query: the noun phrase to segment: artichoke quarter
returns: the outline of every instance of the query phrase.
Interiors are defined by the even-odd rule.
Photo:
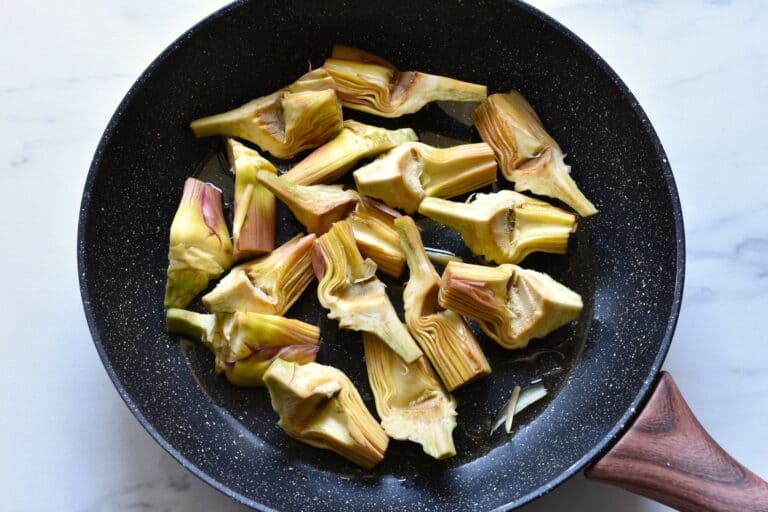
[[[340,328],[374,333],[407,362],[412,362],[422,356],[422,352],[398,317],[396,312],[386,293],[384,284],[375,276],[376,264],[370,259],[364,259],[356,245],[352,229],[348,221],[341,221],[334,224],[326,234],[318,238],[313,262],[315,273],[319,280],[317,295],[320,303],[330,311],[329,318],[338,320]]]
[[[426,359],[422,356],[411,363],[406,363],[375,335],[367,332],[363,334],[366,364],[369,382],[374,395],[377,410],[384,430],[390,437],[400,440],[408,440],[421,444],[426,454],[438,459],[443,459],[456,455],[452,434],[456,424],[456,401],[443,387]]]
[[[372,157],[403,143],[417,140],[417,135],[411,128],[392,130],[369,125],[352,120],[348,120],[343,123],[343,129],[331,140],[315,150],[284,174],[283,178],[291,182],[302,185],[324,184],[331,183],[339,179],[361,159]]]
[[[351,226],[359,249],[362,255],[373,260],[381,271],[393,277],[399,277],[405,265],[406,259],[399,242],[399,237],[394,225],[394,220],[402,215],[398,212],[388,207],[380,202],[367,197],[361,197],[355,209],[347,219]]]
[[[438,299],[441,306],[474,319],[484,332],[504,348],[513,349],[526,347],[531,339],[540,338],[560,327],[579,318],[583,305],[580,295],[543,273],[509,264],[492,267],[455,262],[447,265],[442,277]]]
[[[219,282],[215,288],[203,297],[203,303],[209,311],[216,313],[233,313],[237,311],[253,312],[277,315],[283,315],[295,302],[313,279],[311,253],[315,240],[315,234],[298,235],[267,255],[236,266]]]
[[[276,175],[278,170],[256,151],[229,137],[225,142],[230,164],[235,174],[234,215],[232,234],[235,261],[251,258],[273,251],[275,243],[275,196],[257,181],[256,176],[259,171],[267,172]]]
[[[264,373],[273,361],[277,359],[306,363],[314,361],[319,348],[319,328],[300,321],[279,316],[239,312],[232,314],[202,314],[171,307],[166,314],[166,327],[169,332],[200,341],[215,354],[215,373],[224,373],[229,382],[237,386],[251,387],[264,385],[263,378]]]
[[[342,128],[342,111],[336,92],[334,79],[324,69],[316,69],[302,76],[294,83],[269,95],[255,99],[231,111],[202,118],[191,122],[190,126],[197,138],[218,135],[241,138],[251,142],[278,158],[290,158],[302,151],[319,146],[337,134]]]
[[[440,278],[425,252],[417,226],[411,217],[405,216],[395,221],[403,248],[408,260],[409,278],[404,290],[404,299],[405,319],[407,327],[437,372],[445,386],[450,391],[490,373],[491,368],[476,339],[463,317],[453,311],[440,307],[438,300]]]
[[[188,178],[185,183],[182,198],[171,225],[170,232],[169,264],[167,270],[167,281],[164,302],[165,307],[186,307],[196,296],[207,288],[210,281],[217,278],[231,266],[233,261],[233,249],[223,212],[221,193],[217,188],[194,178]]]
[[[576,218],[573,214],[544,202],[510,190],[502,190],[496,193],[478,194],[470,202],[464,203],[429,197],[423,198],[418,212],[459,232],[468,248],[475,254],[498,263],[517,263],[533,252],[565,254],[570,234],[576,230]]]
[[[531,106],[519,92],[513,91],[508,94],[493,94],[472,113],[472,119],[481,136],[494,150],[499,158],[502,173],[509,181],[514,182],[516,191],[526,191],[558,199],[569,205],[581,216],[586,217],[597,213],[597,209],[581,192],[570,174],[570,166],[565,164],[563,152],[555,140],[545,131],[539,118]]]
[[[264,381],[270,394],[272,406],[279,416],[279,425],[290,437],[314,447],[331,450],[364,468],[371,469],[383,459],[389,440],[386,434],[367,409],[354,385],[344,373],[335,368],[315,363],[299,364],[277,359],[264,374]]]
[[[400,208],[411,214],[416,212],[422,199],[427,196],[446,198],[458,196],[496,182],[497,165],[493,151],[486,143],[466,144],[445,148],[438,148],[417,142],[410,142],[399,145],[369,164],[355,171],[353,175],[360,194],[380,199],[393,208]]]
[[[330,58],[325,61],[323,67],[336,81],[338,94],[343,106],[383,117],[393,118],[416,112],[430,102],[439,100],[460,102],[480,101],[486,98],[487,92],[486,86],[457,80],[451,78],[414,71],[400,72],[393,65],[382,58],[364,51],[340,45],[334,45]]]

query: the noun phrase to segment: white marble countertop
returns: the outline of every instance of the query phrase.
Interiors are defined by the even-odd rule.
[[[90,160],[106,123],[123,95],[147,64],[182,31],[224,3],[220,0],[80,0],[76,2],[37,1],[4,3],[0,26],[0,173],[8,195],[1,205],[4,221],[0,226],[3,305],[0,320],[4,332],[0,362],[0,510],[17,511],[240,511],[245,510],[188,473],[162,450],[135,421],[109,381],[90,339],[80,304],[76,266],[76,227],[80,196]],[[534,3],[573,30],[607,60],[635,93],[657,130],[671,161],[683,203],[687,238],[687,269],[685,298],[675,339],[666,364],[704,426],[730,453],[763,477],[768,477],[768,338],[763,324],[768,306],[768,178],[762,140],[768,132],[768,12],[761,1],[733,0],[541,0]],[[657,511],[665,507],[577,476],[525,511],[590,510]]]

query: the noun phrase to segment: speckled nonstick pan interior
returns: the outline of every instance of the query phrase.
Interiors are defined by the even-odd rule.
[[[514,2],[420,2],[392,0],[385,3],[329,1],[256,1],[233,4],[211,16],[178,39],[143,74],[120,105],[100,142],[85,186],[79,229],[79,262],[83,302],[95,343],[109,374],[131,410],[158,442],[191,471],[229,496],[259,509],[368,510],[396,509],[479,510],[518,506],[540,495],[584,467],[622,432],[652,387],[671,339],[681,299],[684,259],[682,217],[672,175],[656,135],[634,98],[610,68],[589,48],[565,28],[530,7]],[[169,227],[187,175],[216,177],[220,140],[195,140],[187,126],[191,119],[228,109],[291,82],[312,64],[320,66],[335,41],[384,55],[402,69],[416,69],[486,84],[492,92],[518,88],[535,107],[547,127],[568,154],[574,177],[601,213],[580,223],[566,256],[534,255],[522,265],[548,272],[583,295],[585,305],[581,320],[518,352],[505,351],[483,336],[482,343],[494,370],[489,377],[457,391],[459,426],[455,433],[458,456],[440,463],[429,458],[414,444],[392,442],[385,461],[371,471],[362,471],[338,456],[294,442],[278,428],[265,390],[237,389],[213,373],[212,356],[202,347],[164,333],[163,300]],[[322,326],[322,347],[317,360],[346,370],[371,407],[359,333],[339,331],[317,302],[313,285],[287,315]],[[434,103],[417,114],[388,121],[346,111],[347,117],[390,127],[412,126],[427,142],[446,144],[449,139],[478,141],[477,133]],[[488,433],[491,422],[513,387],[560,366],[565,370],[545,380],[551,395],[521,416],[515,437]],[[453,250],[463,247],[456,233],[424,223],[426,244]],[[282,207],[279,212],[279,239],[286,240],[301,228]],[[399,284],[389,280],[389,290],[399,304]],[[529,358],[544,347],[556,349]]]

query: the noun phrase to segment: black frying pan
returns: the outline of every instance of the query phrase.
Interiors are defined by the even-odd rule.
[[[670,167],[651,125],[630,92],[600,57],[564,27],[528,6],[517,2],[309,1],[290,3],[274,1],[239,2],[219,11],[184,34],[150,65],[117,109],[96,152],[83,194],[78,249],[82,295],[89,326],[107,371],[132,412],[158,442],[192,472],[232,498],[259,509],[368,510],[395,509],[484,510],[519,506],[545,493],[599,457],[626,431],[654,388],[674,330],[682,294],[684,254],[682,215]],[[372,471],[362,471],[338,456],[293,442],[278,428],[265,391],[237,389],[213,373],[212,357],[203,347],[166,335],[163,324],[163,299],[169,226],[186,176],[194,174],[223,184],[219,140],[195,140],[187,126],[192,118],[223,111],[291,82],[312,64],[320,65],[335,41],[382,54],[402,69],[416,69],[486,84],[492,92],[520,89],[566,152],[579,185],[601,213],[581,222],[566,256],[534,255],[523,265],[548,272],[584,296],[585,306],[581,320],[518,352],[505,351],[486,339],[482,341],[494,374],[457,392],[459,425],[455,433],[458,456],[440,463],[425,456],[417,445],[392,441],[385,461]],[[371,407],[359,333],[341,332],[317,303],[312,286],[287,315],[320,325],[323,333],[319,361],[340,367],[350,375]],[[434,103],[415,115],[389,121],[347,111],[348,117],[389,127],[413,126],[426,142],[478,140],[477,133]],[[490,424],[513,387],[561,367],[563,371],[546,379],[550,397],[520,416],[516,436],[488,435]],[[425,225],[426,245],[463,250],[457,234]],[[280,210],[279,240],[286,240],[301,229],[286,211]],[[595,475],[631,487],[633,483],[610,471]],[[399,300],[399,283],[389,281],[391,296]]]

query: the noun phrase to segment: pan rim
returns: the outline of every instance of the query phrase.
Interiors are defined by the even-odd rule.
[[[602,439],[575,463],[545,484],[531,492],[494,509],[498,511],[513,509],[524,505],[547,493],[573,476],[608,450],[615,440],[629,428],[647,400],[658,379],[672,340],[682,304],[685,268],[685,240],[682,208],[670,163],[656,132],[644,111],[628,87],[612,68],[585,42],[569,29],[542,11],[520,0],[506,0],[506,2],[535,17],[574,44],[611,79],[629,103],[654,147],[669,194],[674,225],[676,260],[675,281],[667,324],[658,352],[642,385],[625,412]],[[123,385],[106,353],[96,322],[87,285],[85,263],[85,245],[91,189],[102,162],[102,155],[110,143],[116,127],[125,111],[144,84],[155,72],[185,41],[205,27],[253,0],[237,0],[211,13],[185,31],[163,50],[142,72],[129,89],[110,118],[97,146],[84,184],[77,229],[77,257],[79,284],[86,321],[97,352],[109,377],[123,401],[142,426],[159,445],[185,468],[206,483],[233,500],[256,510],[271,512],[275,510],[235,491],[210,475],[193,463],[162,436],[140,410]]]

